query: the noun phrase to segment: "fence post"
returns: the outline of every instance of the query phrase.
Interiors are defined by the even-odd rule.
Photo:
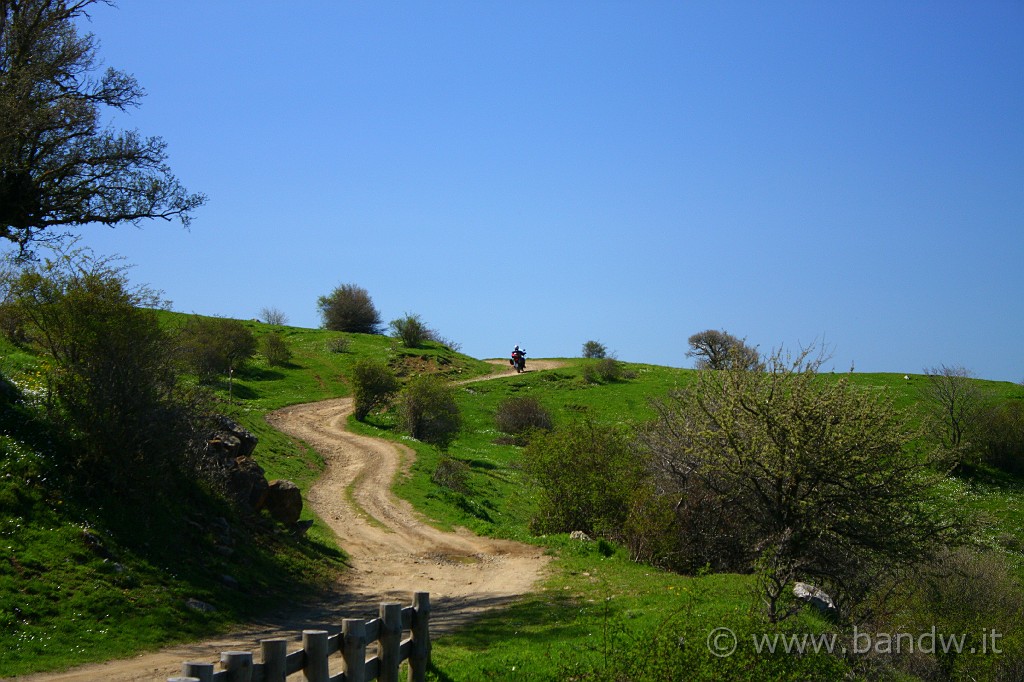
[[[409,658],[409,671],[408,678],[409,682],[425,682],[426,674],[430,659],[429,619],[431,610],[428,592],[414,592],[413,597],[414,614],[411,628],[412,648]]]
[[[286,664],[288,639],[276,638],[260,641],[263,666],[263,682],[285,682],[286,676]]]
[[[400,650],[402,630],[401,615],[402,605],[398,603],[381,603],[379,610],[381,620],[380,647],[380,660],[381,664],[380,677],[380,682],[398,682],[398,678],[400,663]]]
[[[182,673],[183,677],[193,677],[197,679],[201,682],[212,682],[214,671],[214,664],[210,663],[192,662],[187,662],[183,664]]]
[[[231,652],[222,652],[220,659],[221,665],[227,672],[227,680],[230,682],[251,682],[253,670],[253,656],[252,652],[244,652],[235,651]]]
[[[330,677],[329,672],[328,649],[328,632],[323,630],[303,630],[303,648],[307,657],[303,671],[305,678],[308,682],[328,682]]]
[[[344,661],[344,669],[346,676],[346,682],[365,682],[366,674],[366,653],[367,645],[365,621],[358,619],[347,619],[343,619],[342,632],[343,641],[342,653]]]

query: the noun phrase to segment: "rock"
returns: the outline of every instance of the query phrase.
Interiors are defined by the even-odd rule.
[[[273,480],[269,484],[265,507],[274,519],[286,525],[292,525],[297,523],[301,514],[303,502],[300,489],[293,482],[286,480]]]
[[[793,593],[796,598],[806,602],[824,614],[830,614],[835,612],[836,608],[830,596],[822,590],[806,583],[798,582],[794,586]]]
[[[186,600],[186,606],[190,609],[202,612],[214,612],[218,609],[212,605],[194,598],[190,598]]]
[[[570,539],[588,542],[593,540],[583,531],[578,530],[570,533]]]
[[[269,488],[264,471],[251,457],[239,457],[234,460],[233,465],[228,472],[227,485],[229,493],[241,504],[256,512],[260,511],[266,505]]]
[[[293,528],[296,534],[300,535],[304,535],[307,533],[314,523],[313,519],[309,519],[305,520],[301,520],[296,523]]]

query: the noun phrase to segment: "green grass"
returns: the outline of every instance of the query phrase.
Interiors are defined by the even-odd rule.
[[[828,656],[763,656],[744,645],[725,660],[710,655],[705,640],[714,627],[730,627],[743,639],[766,628],[754,614],[750,577],[732,575],[678,576],[633,563],[620,550],[605,543],[580,544],[563,536],[533,537],[527,528],[537,501],[518,467],[520,448],[501,444],[492,418],[499,402],[511,396],[535,396],[561,424],[583,416],[627,428],[653,416],[650,401],[693,380],[693,371],[629,363],[624,380],[593,384],[583,378],[583,360],[568,360],[568,367],[463,384],[458,394],[466,428],[447,454],[468,466],[467,489],[455,492],[431,481],[442,453],[401,435],[394,414],[373,414],[366,424],[350,421],[352,430],[404,442],[417,453],[409,474],[396,482],[396,492],[441,527],[465,526],[479,533],[540,544],[555,556],[550,577],[541,590],[511,606],[485,615],[470,627],[435,642],[433,680],[518,679],[833,679],[847,672],[843,664]],[[231,556],[218,555],[210,528],[189,524],[197,507],[208,513],[218,504],[198,489],[182,496],[180,504],[152,518],[138,519],[128,504],[89,504],[51,484],[58,447],[43,427],[7,410],[0,418],[0,617],[0,676],[50,669],[137,651],[215,632],[252,617],[260,609],[250,595],[269,593],[285,600],[291,588],[317,591],[341,574],[345,555],[319,521],[303,541],[269,527],[240,536]],[[286,367],[271,367],[258,358],[215,388],[223,409],[261,439],[255,456],[270,478],[288,478],[306,491],[323,470],[323,460],[307,446],[269,428],[262,416],[286,405],[349,395],[348,372],[358,358],[372,356],[386,361],[403,375],[438,370],[456,381],[492,373],[494,366],[435,346],[410,352],[386,337],[244,323],[256,334],[280,331],[294,355]],[[950,481],[951,495],[991,521],[985,532],[1012,557],[1022,557],[1024,484],[1017,478],[982,469],[967,479]],[[924,376],[852,374],[853,383],[890,394],[898,407],[916,409]],[[30,392],[38,387],[37,357],[0,340],[0,370]],[[1002,382],[978,382],[1001,399],[1024,399],[1024,387]],[[786,627],[827,633],[827,624],[808,616]],[[216,613],[196,612],[182,606],[189,597],[217,605]],[[327,342],[340,336],[349,339],[346,353],[330,352]],[[224,586],[225,573],[247,588],[241,592]],[[179,324],[184,316],[161,312],[166,324]],[[101,538],[102,552],[89,544],[89,535]]]

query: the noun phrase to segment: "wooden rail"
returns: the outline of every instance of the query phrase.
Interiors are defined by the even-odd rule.
[[[429,620],[430,614],[429,592],[415,592],[412,606],[403,608],[399,603],[380,603],[379,617],[368,621],[357,619],[344,619],[341,632],[331,636],[324,630],[303,630],[302,648],[291,653],[287,651],[288,639],[261,639],[261,663],[255,663],[253,652],[223,652],[220,658],[221,670],[216,671],[213,663],[188,662],[183,665],[182,676],[169,678],[167,682],[285,682],[287,676],[302,672],[307,682],[398,682],[400,665],[404,660],[409,662],[408,682],[423,682],[430,657]],[[332,676],[329,670],[329,657],[339,651],[343,661],[343,671]],[[367,644],[379,642],[378,654],[367,660]],[[403,631],[410,631],[410,637],[403,640]]]

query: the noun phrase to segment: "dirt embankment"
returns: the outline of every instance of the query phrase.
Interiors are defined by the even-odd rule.
[[[258,651],[260,638],[285,637],[295,642],[289,649],[299,648],[302,629],[339,630],[343,618],[375,616],[380,601],[409,602],[412,591],[430,591],[432,607],[431,632],[438,635],[448,632],[488,609],[500,606],[531,590],[543,574],[548,559],[539,548],[518,543],[479,537],[463,529],[453,532],[440,531],[426,523],[408,503],[389,492],[393,478],[411,464],[414,452],[403,445],[351,433],[344,427],[353,407],[350,397],[288,407],[267,415],[267,421],[274,427],[313,446],[326,460],[326,471],[308,493],[308,503],[332,529],[351,559],[351,570],[344,576],[333,603],[308,605],[293,612],[250,625],[222,638],[165,649],[133,658],[85,666],[71,671],[15,678],[27,682],[83,682],[102,679],[107,682],[162,681],[180,674],[184,661],[217,662],[221,651]],[[560,367],[559,361],[528,360],[528,371]],[[493,379],[515,374],[505,359],[488,361],[508,369],[476,380]]]

